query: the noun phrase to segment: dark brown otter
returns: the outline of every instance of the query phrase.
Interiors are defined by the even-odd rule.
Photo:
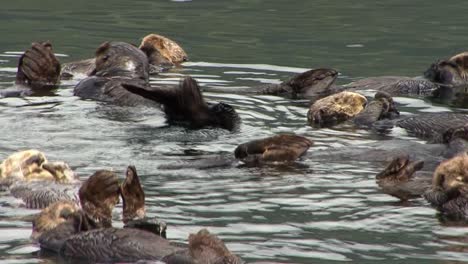
[[[427,79],[433,82],[441,84],[445,86],[449,86],[453,87],[468,84],[468,52],[463,52],[452,57],[444,60],[440,60],[435,63],[431,64],[424,74]]]
[[[210,103],[206,103],[200,90],[200,88],[196,80],[190,77],[185,77],[176,88],[158,87],[148,87],[136,85],[133,83],[123,83],[122,86],[129,91],[145,98],[164,105],[164,110],[167,119],[170,124],[178,124],[197,129],[209,126],[220,127],[231,131],[238,129],[240,122],[240,118],[232,106],[221,102],[216,104]]]
[[[123,220],[124,224],[128,223],[131,220],[137,218],[143,218],[145,215],[145,195],[140,183],[135,166],[128,166],[126,173],[126,177],[124,181],[121,186],[121,193],[123,204]]]
[[[313,142],[305,137],[289,134],[282,134],[271,137],[255,140],[241,144],[234,151],[235,158],[249,164],[259,164],[277,162],[291,162],[296,160],[300,157],[312,146]]]
[[[24,54],[20,57],[17,70],[16,79],[16,84],[21,84],[29,86],[33,88],[54,87],[58,84],[60,76],[61,67],[59,62],[53,53],[52,46],[49,42],[39,42],[41,43],[34,42],[30,49],[26,50]]]
[[[89,177],[82,185],[79,190],[79,197],[82,209],[88,219],[90,219],[94,222],[103,227],[110,227],[112,222],[112,210],[119,201],[120,187],[117,175],[113,172],[106,170],[99,170]]]

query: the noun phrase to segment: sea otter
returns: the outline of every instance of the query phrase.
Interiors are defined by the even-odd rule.
[[[133,216],[140,220],[144,214],[144,195],[134,166],[128,166],[125,182],[120,187],[113,174],[97,172],[84,183],[80,189],[80,198],[82,210],[76,210],[72,208],[68,208],[64,205],[58,206],[59,212],[53,212],[52,208],[44,210],[42,214],[37,218],[34,227],[43,226],[43,230],[35,230],[42,249],[53,251],[66,258],[77,258],[90,261],[104,262],[150,260],[162,260],[166,263],[243,263],[240,258],[230,252],[221,240],[204,229],[195,234],[190,234],[188,247],[173,244],[165,239],[165,228],[163,237],[146,226],[138,225],[132,225],[133,219],[123,229],[110,227],[111,213],[120,193],[124,199],[123,218],[128,220]],[[48,225],[43,221],[53,221]],[[97,192],[98,187],[101,191]]]
[[[356,124],[360,126],[370,127],[377,121],[383,119],[392,119],[398,116],[399,113],[391,96],[384,92],[377,92],[374,97],[374,99],[370,104],[365,97],[358,93],[346,91],[331,95],[316,101],[310,106],[307,116],[309,124],[310,124],[314,127],[329,127],[351,119]]]
[[[426,147],[432,145],[436,147],[431,150],[432,155],[417,155],[417,148],[413,148],[409,151],[394,158],[383,171],[376,175],[376,181],[383,191],[402,200],[407,200],[420,197],[431,186],[432,180],[431,176],[439,163],[445,159],[450,159],[456,156],[468,152],[468,124],[455,128],[447,129],[443,137],[444,139],[443,144],[428,144],[420,145]]]
[[[174,66],[180,66],[182,62],[188,61],[188,56],[180,45],[174,41],[161,35],[155,34],[149,34],[142,39],[139,49],[143,51],[146,54],[149,65],[149,71],[151,74],[160,72]],[[61,77],[66,79],[74,76],[75,75],[90,76],[95,70],[95,58],[66,63],[62,65]]]
[[[433,82],[441,84],[447,86],[457,86],[464,85],[468,84],[468,52],[462,52],[464,53],[457,54],[448,59],[438,61],[430,65],[430,67],[425,71],[424,76],[429,80]]]

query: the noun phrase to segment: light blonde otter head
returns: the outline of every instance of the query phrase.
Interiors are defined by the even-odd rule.
[[[71,201],[60,201],[52,204],[40,212],[33,221],[33,230],[31,236],[32,239],[35,240],[44,232],[53,229],[61,223],[65,222],[70,217],[79,210],[79,206],[75,203]]]
[[[436,169],[433,176],[433,188],[440,188],[445,191],[457,190],[462,192],[468,194],[468,154],[464,153],[441,163]]]
[[[357,115],[363,110],[367,103],[367,99],[360,94],[353,92],[349,92],[345,91],[335,94],[331,95],[316,101],[314,104],[312,104],[309,110],[308,115],[309,122],[313,125],[323,126],[335,124],[349,119]]]
[[[145,36],[142,41],[140,45],[140,49],[146,45],[152,46],[158,50],[162,56],[166,58],[166,59],[174,64],[179,64],[188,60],[188,57],[186,53],[179,44],[172,40],[163,36],[156,34],[150,34]]]
[[[43,180],[47,180],[56,181],[62,183],[69,183],[77,180],[76,176],[67,164],[63,162],[48,162],[44,153],[34,149],[22,151],[14,153],[5,159],[0,165],[0,179],[14,179],[22,181]]]

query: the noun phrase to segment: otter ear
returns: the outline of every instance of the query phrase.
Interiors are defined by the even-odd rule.
[[[111,42],[107,41],[103,43],[98,47],[98,48],[95,53],[96,58],[97,57],[101,54],[105,52],[106,50],[110,48],[110,43]]]

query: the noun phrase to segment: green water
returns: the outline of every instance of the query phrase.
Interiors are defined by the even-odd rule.
[[[233,134],[223,131],[190,131],[175,127],[167,128],[159,111],[144,109],[126,109],[83,100],[72,96],[72,88],[76,81],[63,82],[55,97],[0,99],[0,159],[16,150],[27,148],[40,148],[52,159],[66,160],[84,179],[97,169],[114,169],[122,174],[127,164],[135,164],[140,173],[147,196],[148,214],[164,219],[169,225],[168,237],[184,243],[188,235],[204,227],[219,235],[231,250],[248,261],[271,260],[289,263],[463,263],[468,259],[467,228],[446,226],[438,221],[436,214],[422,199],[408,204],[400,204],[393,198],[380,193],[373,176],[382,168],[382,164],[344,160],[320,162],[307,158],[292,168],[241,168],[198,170],[157,170],[158,165],[222,153],[231,153],[237,144],[279,132],[293,132],[313,138],[315,144],[310,154],[329,147],[344,147],[385,138],[408,138],[404,132],[397,130],[383,138],[365,130],[335,129],[316,130],[306,125],[306,109],[286,99],[270,96],[233,95],[228,93],[208,93],[208,99],[226,101],[235,106],[243,121],[241,131]],[[0,86],[7,87],[12,85],[18,54],[34,41],[51,40],[55,52],[67,55],[59,58],[63,62],[92,57],[96,48],[106,40],[119,40],[138,44],[144,35],[154,32],[172,38],[184,47],[191,61],[183,68],[165,74],[163,79],[153,78],[152,82],[176,83],[181,74],[194,75],[208,92],[212,86],[233,87],[277,82],[309,68],[330,67],[339,70],[341,83],[363,77],[385,75],[419,76],[433,61],[450,56],[466,49],[468,27],[465,20],[468,4],[433,1],[282,1],[278,0],[226,1],[161,1],[139,0],[134,1],[4,0],[0,9]],[[50,259],[36,255],[37,247],[28,240],[32,224],[17,218],[32,212],[17,206],[10,197],[0,197],[0,263],[46,263]],[[448,111],[444,106],[434,106],[422,99],[396,98],[403,113],[425,111]]]

